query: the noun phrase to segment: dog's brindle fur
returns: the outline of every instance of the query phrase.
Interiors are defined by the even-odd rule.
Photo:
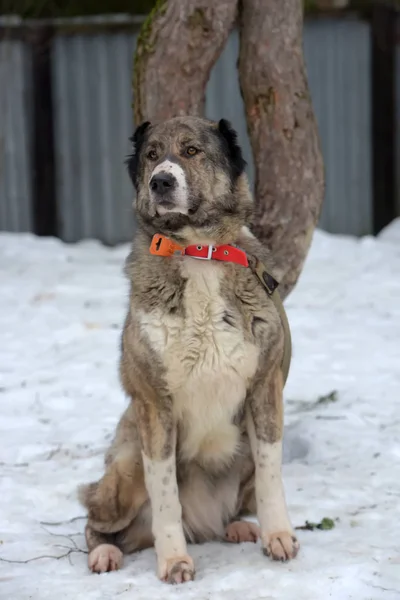
[[[276,308],[250,269],[229,262],[203,261],[184,256],[160,257],[148,253],[153,234],[161,233],[181,244],[215,245],[233,243],[272,266],[268,254],[245,226],[251,219],[253,203],[244,171],[245,164],[234,132],[226,121],[214,122],[186,116],[155,125],[145,123],[136,130],[128,168],[137,192],[135,207],[139,229],[126,264],[126,273],[130,281],[130,302],[123,333],[120,372],[124,389],[132,401],[120,421],[113,444],[106,457],[106,473],[100,481],[81,488],[80,496],[88,511],[87,538],[90,568],[100,572],[120,567],[123,554],[156,545],[159,578],[175,584],[194,578],[194,566],[185,543],[219,539],[234,541],[257,540],[258,532],[254,525],[238,523],[242,513],[257,511],[264,554],[281,561],[294,557],[299,547],[288,517],[281,476],[282,436],[283,429],[281,364],[284,340],[282,327]],[[171,172],[178,182],[165,208],[149,184],[154,173]]]

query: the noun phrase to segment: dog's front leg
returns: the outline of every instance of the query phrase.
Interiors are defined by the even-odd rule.
[[[137,412],[142,448],[142,452],[146,486],[149,494],[152,510],[152,529],[154,537],[158,564],[158,573],[161,580],[174,584],[189,581],[194,578],[194,566],[193,561],[187,552],[187,547],[182,524],[182,508],[179,500],[176,471],[176,425],[173,420],[171,399],[167,397],[155,400],[154,394],[151,390],[149,394],[136,396],[134,404]]]
[[[281,371],[277,370],[272,376],[257,385],[248,398],[247,411],[248,430],[255,463],[255,486],[258,518],[260,523],[263,548],[265,554],[276,560],[284,561],[295,557],[299,549],[299,545],[290,522],[287,509],[281,473],[282,454],[283,416],[283,384]]]

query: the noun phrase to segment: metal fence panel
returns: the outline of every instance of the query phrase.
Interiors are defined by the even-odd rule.
[[[397,215],[400,216],[400,45],[398,45],[396,49],[396,116],[396,174],[397,182],[396,180],[397,200],[396,205]]]
[[[370,27],[367,23],[357,20],[320,19],[306,22],[304,40],[305,58],[313,104],[318,123],[322,149],[325,163],[326,183],[326,195],[320,221],[320,227],[335,233],[362,235],[372,232],[372,158],[371,123],[371,52]]]
[[[356,20],[319,19],[315,21],[306,21],[304,29],[304,47],[310,90],[318,124],[326,172],[326,194],[319,226],[329,231],[359,235],[372,232],[371,128],[370,121],[371,102],[370,47],[370,29],[367,23]],[[223,117],[231,119],[237,129],[248,165],[248,172],[252,186],[254,182],[254,170],[236,68],[239,46],[238,34],[234,31],[213,71],[207,89],[206,116],[216,119]]]
[[[128,137],[132,131],[131,102],[131,75],[135,33],[116,33],[78,33],[74,35],[59,34],[55,40],[53,57],[57,179],[57,195],[60,207],[63,238],[71,242],[86,237],[96,237],[110,244],[130,239],[133,220],[131,209],[133,191],[123,164],[123,157],[129,151]],[[372,211],[370,95],[370,32],[368,24],[358,20],[317,19],[306,23],[304,37],[305,56],[312,98],[318,122],[326,169],[327,191],[320,226],[329,231],[359,235],[372,232]],[[248,164],[248,172],[252,183],[254,178],[250,147],[236,69],[238,53],[238,34],[233,32],[211,75],[206,94],[206,115],[211,118],[228,118],[236,125]]]
[[[0,39],[0,230],[14,231],[32,231],[32,192],[31,181],[32,175],[30,158],[31,154],[31,126],[29,97],[31,97],[30,64],[30,55],[26,45],[21,41],[13,39]]]
[[[133,218],[131,209],[133,190],[124,165],[124,158],[130,149],[128,140],[133,128],[131,105],[131,76],[134,41],[133,35],[128,33],[83,35],[59,35],[55,40],[53,57],[56,165],[56,185],[62,238],[67,241],[74,241],[82,238],[93,237],[112,244],[130,239],[132,232]]]

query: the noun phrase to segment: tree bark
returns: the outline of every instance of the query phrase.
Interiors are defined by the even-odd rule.
[[[256,213],[253,230],[257,237],[269,247],[276,262],[281,294],[284,298],[296,284],[311,242],[313,232],[318,221],[324,193],[324,181],[323,164],[316,125],[306,78],[302,47],[302,0],[246,0],[242,2],[239,68],[240,83],[245,105],[247,124],[254,157],[256,177]]]
[[[202,115],[204,111],[206,85],[212,68],[223,48],[237,16],[237,0],[160,0],[143,26],[137,45],[134,72],[134,106],[135,122],[138,124],[145,120],[161,120],[181,115]]]

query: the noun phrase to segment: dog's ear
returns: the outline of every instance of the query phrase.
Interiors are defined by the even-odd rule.
[[[129,174],[134,185],[137,186],[137,179],[139,163],[140,153],[145,137],[146,132],[151,124],[148,120],[137,127],[133,135],[130,139],[132,146],[132,150],[126,161],[127,166]]]
[[[228,157],[232,174],[235,179],[243,173],[246,166],[246,162],[243,157],[242,152],[237,140],[237,134],[228,120],[222,119],[218,123],[218,131],[225,144],[228,151]]]

